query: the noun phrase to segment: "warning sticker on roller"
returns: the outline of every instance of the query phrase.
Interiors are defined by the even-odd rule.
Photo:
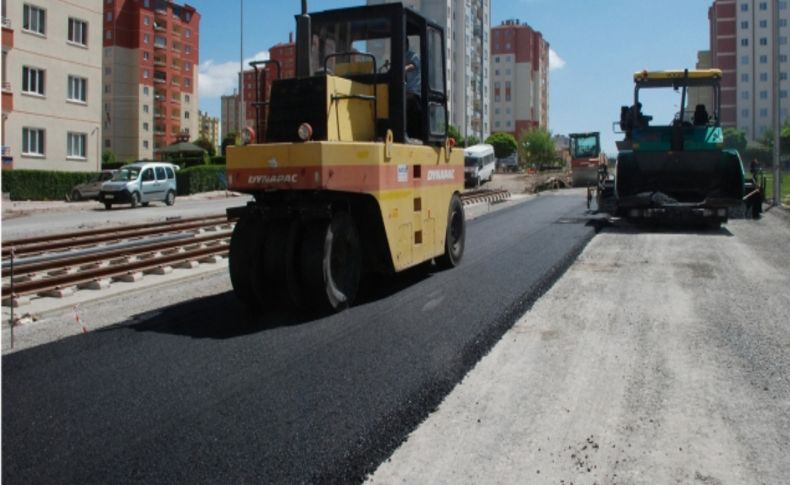
[[[408,166],[404,164],[399,164],[398,167],[397,181],[400,182],[408,182]]]

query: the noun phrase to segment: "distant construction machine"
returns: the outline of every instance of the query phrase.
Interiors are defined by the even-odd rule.
[[[711,227],[717,227],[728,219],[729,209],[741,206],[744,193],[744,172],[740,157],[736,150],[723,148],[723,136],[720,121],[721,93],[720,89],[721,71],[717,69],[699,70],[643,71],[634,74],[635,88],[633,106],[622,106],[619,125],[625,134],[624,140],[617,142],[618,154],[614,177],[601,175],[598,190],[598,205],[627,218],[641,220],[662,220],[699,222]],[[668,124],[651,124],[652,117],[643,115],[640,95],[644,89],[673,89],[679,96],[680,110]],[[698,104],[692,109],[685,109],[689,88],[710,90],[713,106]]]
[[[446,49],[443,28],[399,4],[383,4],[325,11],[308,15],[304,0],[301,15],[297,16],[297,78],[273,80],[270,97],[263,89],[266,84],[257,79],[258,126],[266,126],[265,134],[246,128],[244,145],[227,148],[227,181],[230,189],[254,195],[253,203],[228,210],[228,216],[238,220],[231,239],[229,255],[230,277],[235,293],[249,308],[258,309],[280,304],[296,308],[329,311],[343,310],[354,301],[364,275],[397,272],[433,259],[441,269],[458,265],[464,251],[465,233],[464,211],[460,197],[464,182],[464,151],[455,148],[447,133]],[[252,63],[257,73],[267,73],[269,69],[258,70],[261,61]]]
[[[588,133],[573,133],[569,134],[570,143],[569,148],[571,160],[571,173],[572,183],[574,187],[586,187],[593,186],[597,183],[599,167],[607,163],[606,155],[602,152],[600,142],[600,132],[590,132]]]

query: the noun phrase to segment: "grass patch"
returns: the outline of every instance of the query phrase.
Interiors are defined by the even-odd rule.
[[[786,203],[790,203],[790,173],[786,172],[782,172],[781,187],[781,200]],[[765,174],[766,178],[766,201],[773,201],[774,187],[773,183],[774,179],[773,172],[768,173],[766,170]]]

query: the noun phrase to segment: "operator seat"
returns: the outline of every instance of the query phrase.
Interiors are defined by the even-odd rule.
[[[705,105],[701,104],[697,104],[695,108],[693,122],[695,126],[703,126],[707,125],[709,120],[709,116],[706,110]]]

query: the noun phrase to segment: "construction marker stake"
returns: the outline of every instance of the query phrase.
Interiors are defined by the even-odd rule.
[[[88,331],[86,327],[82,321],[78,306],[76,303],[73,307],[74,314],[76,323],[81,327],[83,335],[84,334],[88,332]]]

